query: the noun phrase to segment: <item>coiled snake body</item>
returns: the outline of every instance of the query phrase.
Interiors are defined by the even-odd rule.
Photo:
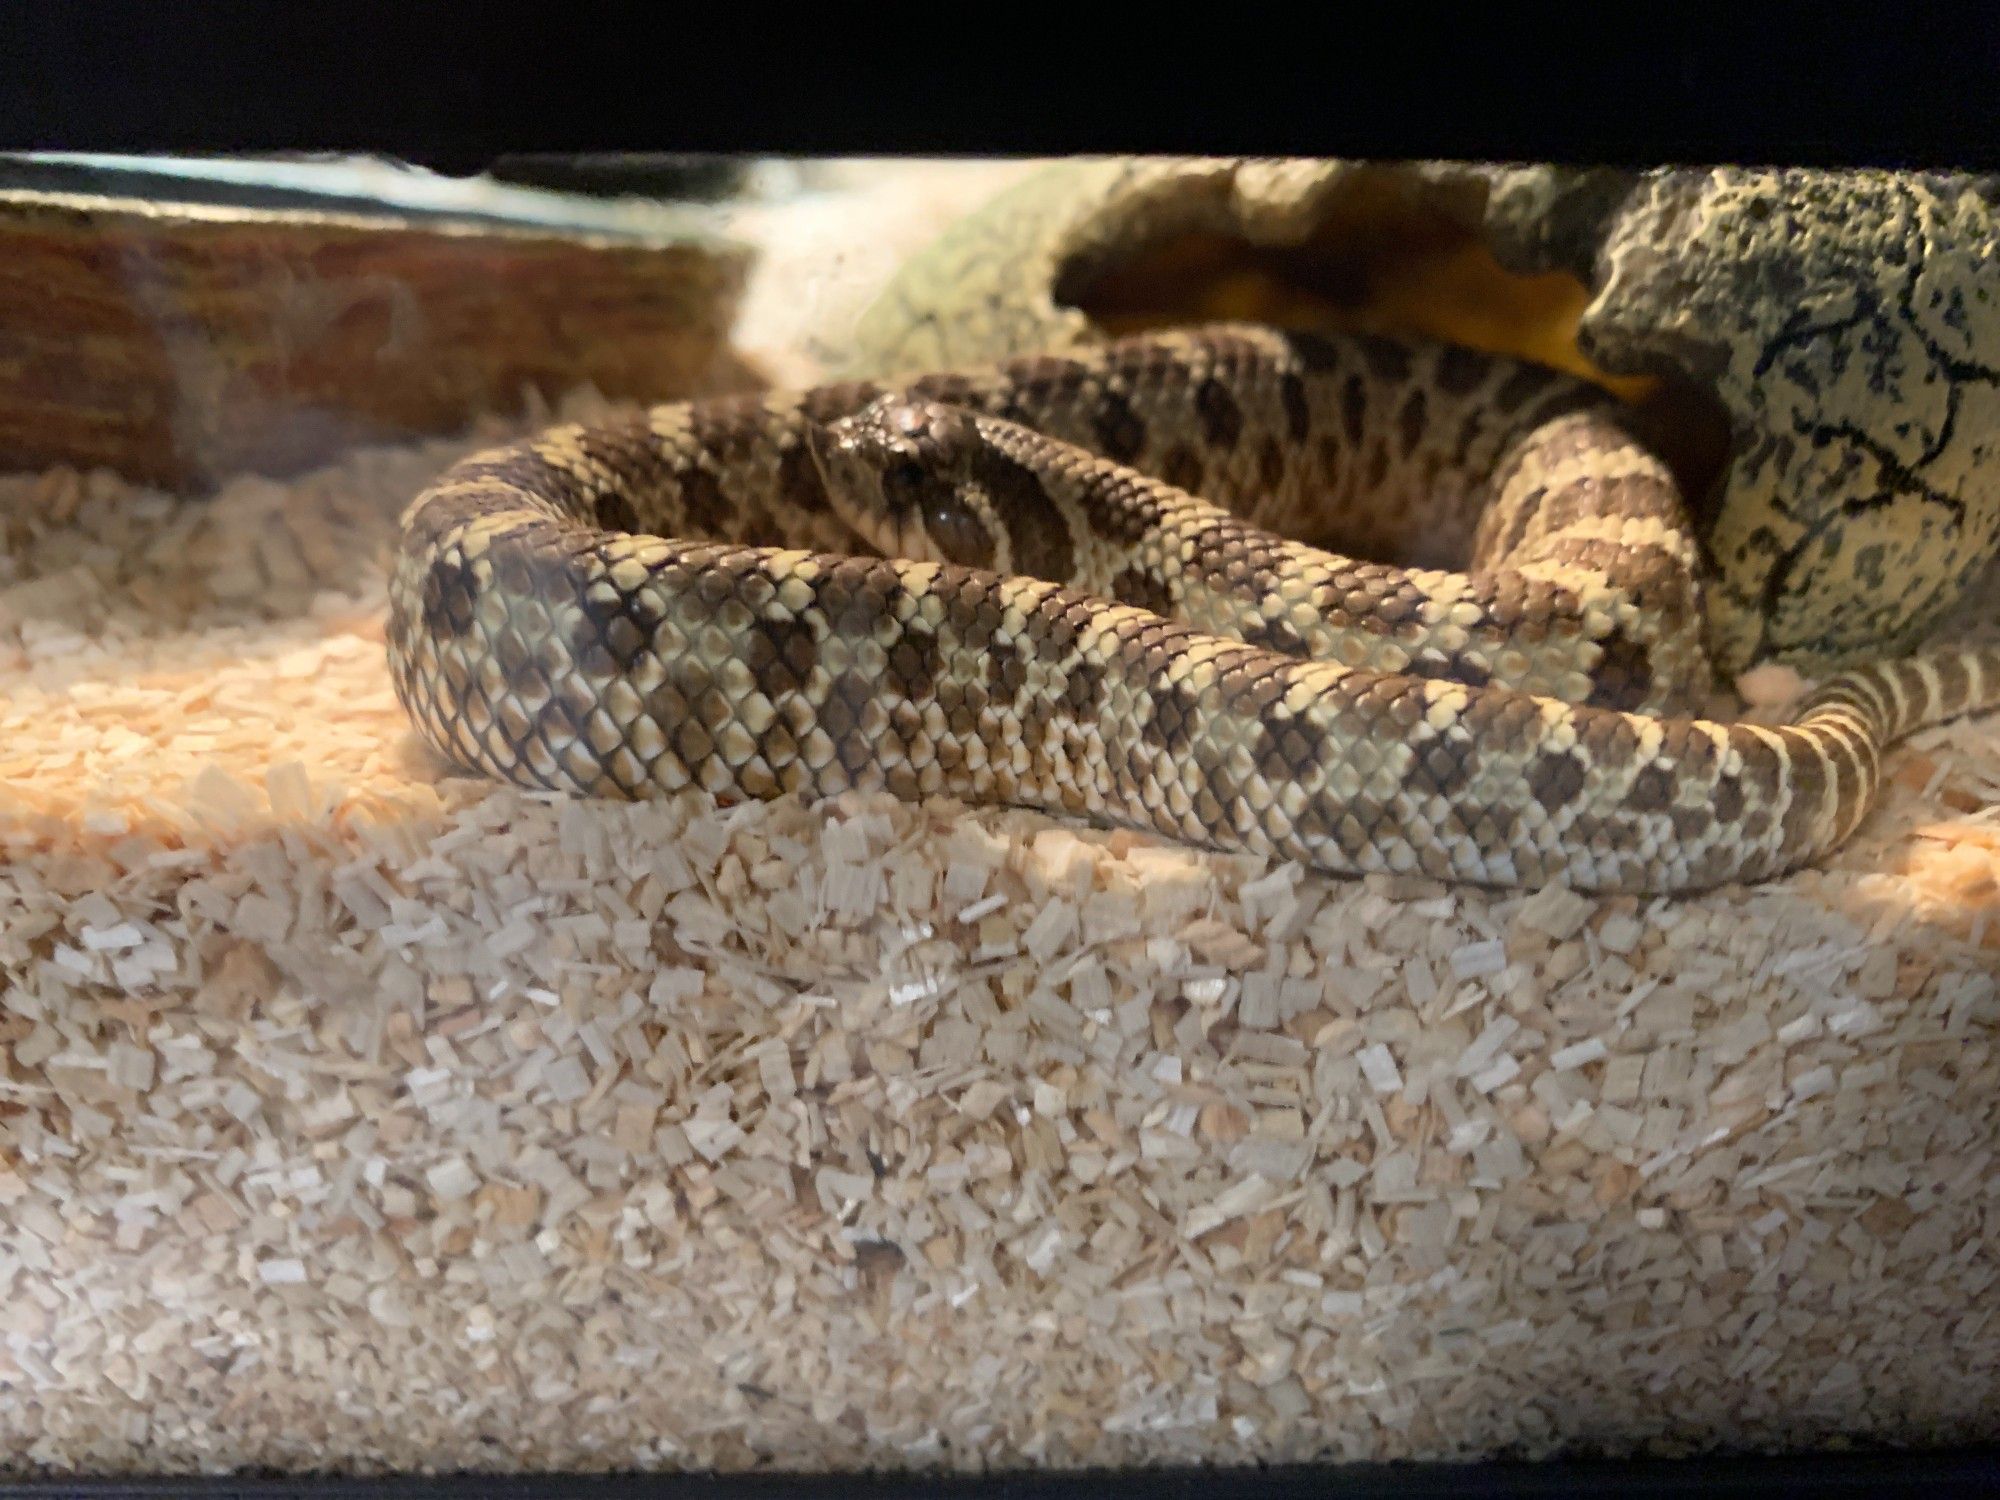
[[[1706,684],[1696,552],[1672,478],[1626,430],[1611,399],[1554,372],[1447,346],[1218,327],[1130,338],[1092,350],[910,380],[662,406],[638,418],[567,427],[460,462],[407,510],[391,586],[390,661],[397,692],[424,736],[459,764],[524,785],[630,798],[700,787],[724,799],[869,788],[1040,808],[1353,873],[1410,872],[1486,884],[1667,892],[1764,877],[1807,863],[1849,835],[1873,801],[1883,746],[1921,724],[2000,703],[2000,648],[1958,648],[1849,672],[1823,686],[1787,729],[1678,718]],[[1282,538],[1333,534],[1347,547],[1412,565],[1364,562]]]

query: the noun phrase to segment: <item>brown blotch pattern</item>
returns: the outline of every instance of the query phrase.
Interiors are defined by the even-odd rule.
[[[1670,772],[1658,765],[1647,765],[1635,776],[1625,798],[1626,805],[1635,811],[1645,813],[1662,811],[1670,804],[1675,783]]]
[[[1373,336],[1363,336],[1359,342],[1364,361],[1375,378],[1385,385],[1399,386],[1408,381],[1411,371],[1411,354],[1406,346],[1385,338]]]
[[[1548,391],[1560,378],[1555,372],[1541,366],[1522,364],[1500,384],[1493,399],[1494,406],[1503,413],[1514,413]]]
[[[1165,483],[1192,494],[1200,492],[1206,470],[1206,464],[1193,447],[1185,443],[1176,443],[1163,453],[1159,466],[1158,477]]]
[[[1575,753],[1568,751],[1555,751],[1542,754],[1529,766],[1526,783],[1530,793],[1546,812],[1555,813],[1574,802],[1587,780],[1586,767]]]
[[[1152,695],[1149,716],[1141,734],[1145,740],[1170,755],[1184,755],[1190,747],[1198,720],[1199,693],[1183,682],[1172,681]]]
[[[1492,681],[1491,670],[1477,660],[1463,653],[1446,653],[1428,649],[1414,655],[1407,670],[1413,676],[1433,680],[1447,680],[1473,687],[1484,687]]]
[[[1355,374],[1343,382],[1340,393],[1340,408],[1343,431],[1349,448],[1358,448],[1364,439],[1369,399],[1366,384],[1361,376]]]
[[[1403,451],[1406,456],[1416,453],[1424,438],[1428,407],[1426,393],[1420,386],[1409,392],[1399,412],[1398,419]]]
[[[818,661],[818,650],[812,625],[806,617],[788,616],[783,618],[759,620],[744,639],[744,659],[762,693],[775,700],[804,686]]]
[[[1278,440],[1272,436],[1265,436],[1258,450],[1258,474],[1260,483],[1266,492],[1274,492],[1280,489],[1284,482],[1287,464],[1284,451]]]
[[[1144,450],[1147,433],[1146,425],[1129,400],[1116,392],[1106,391],[1101,395],[1091,416],[1091,424],[1103,456],[1119,463],[1130,463]]]
[[[1112,579],[1112,596],[1116,602],[1170,617],[1175,611],[1175,599],[1170,585],[1149,570],[1134,565],[1122,571]]]
[[[796,442],[789,445],[780,456],[777,471],[778,497],[787,505],[802,512],[822,513],[831,509],[823,477],[804,442]],[[754,544],[775,544],[778,539],[752,536],[743,539]]]
[[[459,557],[448,555],[437,558],[425,572],[421,588],[421,626],[427,635],[446,640],[455,640],[467,634],[472,628],[476,582],[471,568]]]
[[[1060,700],[1066,708],[1080,719],[1088,719],[1098,715],[1104,704],[1104,691],[1107,674],[1106,666],[1087,659],[1078,662],[1064,684]]]
[[[1439,353],[1435,365],[1437,383],[1440,389],[1451,395],[1461,397],[1469,394],[1484,383],[1492,363],[1474,351],[1459,345],[1445,345]]]
[[[1195,409],[1200,419],[1204,438],[1211,446],[1226,452],[1234,448],[1242,433],[1244,422],[1242,409],[1219,380],[1209,378],[1198,387],[1195,397]]]
[[[695,468],[681,474],[679,478],[679,500],[686,530],[703,537],[716,537],[726,533],[734,509],[730,503],[716,475],[706,468]]]
[[[1631,639],[1622,628],[1614,627],[1599,644],[1602,655],[1590,674],[1593,686],[1588,702],[1594,706],[1627,711],[1635,710],[1650,699],[1656,684],[1652,656],[1645,646]]]
[[[1026,665],[1018,649],[1011,646],[996,645],[990,649],[985,668],[987,686],[992,693],[1002,698],[1012,698],[1019,692],[1026,679]]]
[[[1310,434],[1312,425],[1310,400],[1304,380],[1295,372],[1287,371],[1281,376],[1279,384],[1280,402],[1286,423],[1286,438],[1296,446],[1304,443]]]
[[[655,632],[664,617],[656,597],[647,591],[620,592],[606,580],[587,588],[578,598],[578,618],[572,632],[571,651],[580,665],[601,676],[624,673],[653,642]]]
[[[892,677],[903,694],[912,699],[927,699],[948,664],[948,655],[935,635],[928,631],[908,630],[889,652],[888,664]]]
[[[1287,354],[1305,374],[1319,374],[1343,368],[1345,361],[1342,346],[1325,336],[1302,330],[1292,330],[1281,334],[1281,342]]]

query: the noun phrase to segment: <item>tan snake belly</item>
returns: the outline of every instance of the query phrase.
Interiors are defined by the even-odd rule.
[[[1446,346],[1217,326],[898,382],[661,406],[639,418],[565,427],[458,463],[406,511],[391,589],[389,656],[396,690],[423,735],[458,764],[527,786],[632,798],[699,788],[724,799],[866,789],[1040,808],[1348,872],[1409,872],[1487,884],[1665,892],[1764,877],[1810,861],[1849,835],[1873,801],[1883,745],[1922,723],[2000,703],[2000,649],[1957,649],[1846,673],[1821,689],[1787,729],[1667,717],[1705,683],[1696,551],[1672,479],[1624,429],[1610,399],[1553,372]],[[882,535],[919,535],[897,504],[937,490],[935,440],[948,429],[961,468],[952,490],[990,530],[961,534],[958,561],[871,557],[850,519],[873,503]],[[873,470],[836,440],[886,391],[915,397]],[[1361,562],[1275,535],[1306,535],[1416,565]]]

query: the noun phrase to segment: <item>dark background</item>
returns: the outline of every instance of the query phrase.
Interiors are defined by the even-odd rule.
[[[1609,0],[1584,8],[1505,5],[1458,9],[1392,4],[1070,6],[1053,12],[937,2],[911,11],[852,6],[609,4],[575,0],[472,6],[410,0],[0,1],[0,148],[119,151],[376,150],[454,172],[475,172],[494,154],[527,151],[1031,154],[1134,151],[1552,160],[1607,163],[1738,162],[2000,168],[2000,5],[1735,4],[1687,8]]]

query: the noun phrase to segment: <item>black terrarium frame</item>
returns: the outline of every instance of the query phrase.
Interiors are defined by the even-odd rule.
[[[661,154],[1054,154],[1111,151],[1474,158],[1630,164],[1700,160],[1989,169],[2000,165],[2000,136],[1984,117],[2000,62],[2000,12],[1965,10],[1877,30],[1770,17],[1724,26],[1669,18],[1642,37],[1637,23],[1572,22],[1560,27],[1423,28],[1306,48],[1327,65],[1287,68],[1246,16],[1236,52],[1206,36],[1177,56],[1110,60],[1093,44],[1054,49],[1039,28],[1023,45],[932,36],[913,49],[906,29],[878,21],[863,73],[851,38],[734,36],[637,9],[574,7],[536,19],[417,14],[362,5],[306,10],[216,5],[19,9],[0,22],[14,78],[0,96],[0,149],[117,152],[374,151],[461,175],[493,167],[589,190],[659,179]],[[1214,1473],[1018,1474],[975,1479],[622,1477],[157,1480],[0,1486],[0,1495],[375,1496],[782,1497],[830,1494],[1003,1496],[1034,1500],[1103,1493],[1258,1496],[1789,1492],[2000,1489],[2000,1455],[1985,1448],[1920,1452],[1537,1465],[1300,1467]],[[606,154],[596,168],[563,163],[575,151]],[[687,64],[669,81],[658,70],[675,55]]]

